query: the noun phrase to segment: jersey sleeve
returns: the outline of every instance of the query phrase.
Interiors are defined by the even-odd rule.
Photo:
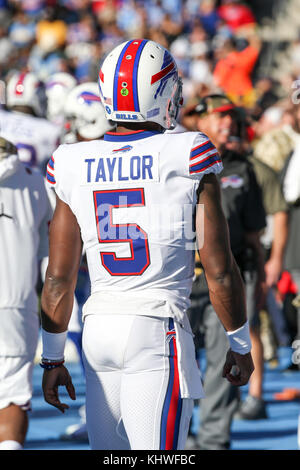
[[[47,165],[46,172],[46,183],[48,188],[52,188],[60,199],[64,202],[68,204],[69,203],[66,196],[65,192],[63,188],[65,181],[63,181],[64,172],[63,163],[63,159],[62,157],[64,152],[64,147],[62,144],[53,154],[49,160]]]
[[[54,158],[52,155],[50,159],[48,162],[46,172],[46,176],[47,186],[53,188],[55,187],[56,183],[56,181],[54,171]]]
[[[222,160],[215,146],[205,134],[199,133],[195,138],[190,151],[189,158],[189,174],[191,178],[198,179],[202,178],[204,174],[212,173],[217,174],[221,172],[223,168]]]

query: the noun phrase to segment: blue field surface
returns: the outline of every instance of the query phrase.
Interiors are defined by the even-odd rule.
[[[300,372],[284,371],[290,363],[291,351],[287,348],[280,348],[279,353],[279,363],[277,367],[272,369],[265,365],[264,388],[264,398],[267,404],[268,419],[252,421],[243,421],[234,420],[232,426],[232,450],[298,450],[297,438],[298,420],[300,412],[300,400],[283,402],[274,400],[274,393],[280,392],[285,388],[300,388]],[[76,390],[77,400],[73,401],[68,397],[63,387],[60,388],[60,396],[71,408],[63,414],[45,402],[42,395],[41,384],[43,370],[36,364],[34,370],[34,394],[32,402],[32,410],[29,415],[30,421],[25,450],[90,450],[88,442],[71,442],[63,441],[60,437],[68,426],[80,422],[78,411],[85,401],[85,384],[79,362],[66,363],[70,373]],[[247,386],[241,388],[242,397],[246,396]]]

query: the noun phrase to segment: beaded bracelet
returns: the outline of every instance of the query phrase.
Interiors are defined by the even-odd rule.
[[[39,365],[44,369],[49,370],[51,370],[60,366],[64,364],[65,361],[63,360],[59,362],[46,362],[42,361]]]

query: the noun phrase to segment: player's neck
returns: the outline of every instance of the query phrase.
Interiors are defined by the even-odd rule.
[[[145,131],[143,130],[150,131],[163,132],[164,130],[159,124],[152,122],[131,123],[123,123],[123,122],[118,124],[116,128],[115,127],[114,132],[121,133],[125,133],[139,131]]]

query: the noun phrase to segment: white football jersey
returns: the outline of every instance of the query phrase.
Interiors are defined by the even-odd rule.
[[[32,167],[43,167],[59,144],[62,128],[50,122],[43,118],[33,116],[22,113],[0,110],[0,135],[13,143],[17,147],[20,160]]]
[[[0,283],[1,287],[0,304],[0,309],[15,308],[37,313],[38,307],[38,301],[35,289],[38,276],[38,261],[48,255],[48,225],[52,216],[52,209],[48,197],[43,177],[38,170],[26,168],[19,162],[15,173],[4,179],[0,179]]]
[[[115,299],[127,292],[135,297],[139,296],[170,301],[181,307],[188,307],[194,271],[195,234],[193,225],[199,181],[205,173],[219,173],[222,169],[222,162],[216,149],[205,134],[193,132],[176,134],[145,131],[139,131],[124,134],[109,132],[100,140],[62,145],[55,151],[47,166],[47,179],[62,201],[68,204],[75,215],[81,229],[81,235],[86,250],[92,294],[99,292],[113,295]]]

